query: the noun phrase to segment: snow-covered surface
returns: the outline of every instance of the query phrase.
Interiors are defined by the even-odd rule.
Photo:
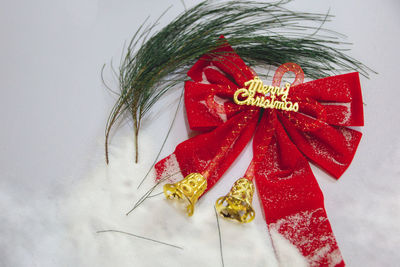
[[[2,92],[0,99],[0,118],[2,122],[0,165],[0,266],[220,266],[218,231],[213,206],[215,199],[227,192],[235,180],[243,174],[250,160],[251,151],[248,147],[218,184],[197,205],[193,217],[187,218],[160,195],[149,199],[129,215],[124,215],[145,191],[154,184],[149,178],[138,192],[137,185],[156,155],[172,118],[180,92],[179,88],[167,96],[146,118],[140,138],[140,165],[133,164],[133,138],[129,123],[123,124],[112,139],[110,165],[105,166],[103,151],[103,128],[114,98],[102,85],[99,74],[102,64],[113,58],[117,66],[123,44],[150,13],[155,17],[170,5],[175,5],[161,22],[165,24],[183,9],[180,1],[79,0],[65,1],[12,1],[4,0],[0,12],[0,31],[2,38],[0,45],[0,81]],[[400,224],[400,117],[398,113],[398,101],[400,94],[397,85],[399,54],[399,16],[400,4],[397,0],[379,1],[312,1],[299,0],[289,5],[296,10],[324,12],[329,8],[336,17],[328,26],[349,36],[354,45],[351,54],[380,73],[369,79],[361,78],[365,108],[365,127],[360,128],[364,135],[351,166],[337,183],[317,167],[312,168],[324,193],[327,212],[344,259],[348,266],[395,266],[399,264]],[[277,260],[263,218],[257,196],[255,198],[256,220],[249,224],[241,225],[220,219],[225,266],[277,266]],[[162,155],[167,156],[180,141],[187,139],[189,134],[182,107]],[[277,233],[271,231],[272,238],[276,241],[277,257],[285,257],[288,266],[301,266],[301,255]],[[184,248],[180,249],[117,233],[95,233],[107,229],[120,230],[169,243]],[[111,70],[106,69],[106,81],[113,88],[117,88],[117,82],[110,77]],[[185,1],[188,7],[196,1]]]
[[[71,253],[76,253],[77,261],[84,266],[158,266],[218,266],[221,261],[219,249],[219,241],[216,217],[213,207],[215,199],[207,196],[199,202],[195,209],[195,216],[188,218],[184,212],[179,210],[162,195],[156,196],[148,199],[128,216],[124,214],[131,209],[135,201],[154,185],[154,173],[150,173],[152,179],[144,183],[141,189],[137,191],[138,178],[143,176],[147,170],[147,166],[136,165],[132,164],[133,143],[129,132],[124,132],[123,137],[113,139],[119,145],[112,147],[113,161],[109,166],[105,166],[103,162],[81,181],[76,186],[64,201],[63,217],[65,221],[64,230],[75,247]],[[256,222],[246,226],[220,220],[223,237],[224,259],[227,265],[276,266],[276,261],[266,228],[261,216]],[[180,249],[116,233],[96,233],[96,231],[109,229],[124,231],[165,242],[181,247]],[[143,161],[151,162],[154,156],[154,149],[143,150],[141,156]],[[142,145],[151,148],[153,143],[145,131],[142,135]],[[161,186],[153,191],[154,195],[162,191]]]

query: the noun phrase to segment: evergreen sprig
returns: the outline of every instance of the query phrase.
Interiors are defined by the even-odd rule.
[[[341,41],[342,36],[338,33],[321,28],[322,24],[331,19],[332,15],[290,11],[283,6],[291,0],[286,0],[272,3],[263,3],[251,1],[232,1],[219,3],[214,1],[205,1],[182,13],[170,23],[159,31],[154,31],[159,21],[149,24],[145,21],[139,28],[126,49],[126,56],[122,59],[119,69],[119,97],[108,118],[105,134],[105,144],[106,162],[109,163],[108,146],[110,131],[123,114],[129,113],[133,120],[136,150],[134,161],[138,162],[138,135],[142,119],[149,110],[159,99],[168,90],[187,79],[186,72],[200,56],[217,48],[219,35],[224,35],[230,44],[246,63],[252,66],[263,66],[267,65],[278,66],[287,62],[294,62],[300,65],[309,78],[319,78],[346,71],[357,71],[367,77],[370,70],[360,62],[345,54],[342,46],[348,44]]]

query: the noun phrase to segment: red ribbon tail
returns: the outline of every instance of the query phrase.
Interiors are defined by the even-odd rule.
[[[325,211],[322,193],[307,161],[291,141],[276,116],[275,112],[265,112],[254,138],[253,146],[255,162],[255,175],[257,187],[274,247],[278,258],[281,264],[289,266],[345,266]]]

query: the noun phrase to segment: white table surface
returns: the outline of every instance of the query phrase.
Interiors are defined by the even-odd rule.
[[[154,0],[144,1],[122,0],[19,1],[1,0],[0,5],[0,60],[0,120],[2,124],[0,135],[0,266],[91,266],[95,261],[85,261],[75,255],[82,254],[82,245],[76,244],[77,237],[71,238],[65,227],[65,203],[73,201],[70,196],[78,194],[76,185],[82,183],[99,164],[104,164],[102,151],[105,121],[115,99],[105,88],[100,79],[100,71],[103,64],[113,60],[117,67],[124,42],[130,39],[140,23],[149,15],[155,18],[170,5],[175,5],[161,22],[163,26],[184,8],[179,0]],[[335,182],[323,172],[315,168],[315,175],[325,195],[326,209],[343,255],[348,266],[400,266],[400,121],[399,108],[400,90],[397,85],[399,77],[400,4],[399,0],[315,1],[296,0],[289,5],[292,9],[313,12],[326,12],[330,7],[330,13],[337,16],[326,26],[348,36],[348,40],[353,43],[350,54],[378,72],[369,79],[361,78],[364,102],[365,126],[361,129],[363,137],[352,164],[339,181]],[[182,108],[162,156],[166,156],[173,151],[174,146],[188,137]],[[148,133],[154,140],[163,139],[169,120],[159,119],[157,127],[148,125]],[[210,192],[210,200],[221,195],[238,176],[238,173]],[[246,167],[249,151],[230,173],[238,172]],[[117,88],[117,83],[110,78],[111,69],[106,69],[106,77],[111,87]],[[121,130],[124,137],[113,141],[113,145],[124,138],[131,138],[130,132]],[[226,266],[235,266],[235,261],[227,259]],[[98,261],[98,265],[109,266],[110,262]],[[116,259],[117,267],[126,264]],[[197,1],[185,1],[188,7]],[[90,252],[86,258],[99,256]],[[218,266],[218,260],[209,266]],[[164,116],[155,112],[154,117]],[[94,188],[101,183],[93,183]]]

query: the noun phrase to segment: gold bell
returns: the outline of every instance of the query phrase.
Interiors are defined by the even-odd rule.
[[[200,196],[203,194],[207,187],[207,180],[204,176],[199,173],[192,173],[187,175],[184,179],[176,183],[172,184],[168,184],[164,185],[164,193],[167,199],[176,199],[185,201],[187,204],[186,208],[188,216],[192,216],[194,211],[194,206]]]
[[[251,180],[245,178],[241,178],[236,181],[232,187],[229,193],[225,196],[218,198],[216,202],[216,209],[219,214],[223,217],[230,219],[235,220],[241,223],[247,223],[253,220],[255,216],[255,213],[251,205],[254,192],[254,186]]]

